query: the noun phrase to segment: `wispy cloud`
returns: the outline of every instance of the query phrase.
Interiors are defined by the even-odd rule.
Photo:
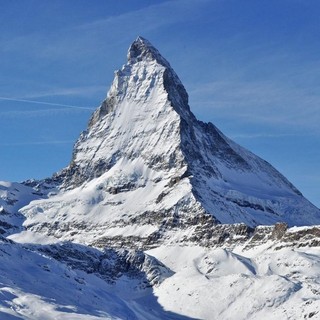
[[[10,101],[27,103],[45,105],[56,106],[73,109],[84,110],[88,110],[92,111],[93,109],[93,108],[77,106],[64,104],[48,102],[43,101],[31,100],[17,98],[1,97],[0,96],[0,100]]]
[[[80,112],[91,113],[96,109],[94,108],[86,107],[71,105],[56,103],[34,100],[22,99],[18,98],[0,97],[0,101],[6,101],[24,103],[32,105],[33,109],[29,110],[2,110],[0,105],[0,114],[2,118],[5,117],[15,118],[18,117],[44,117],[57,115],[62,114],[78,113]],[[51,108],[35,108],[37,106],[42,106],[40,105],[47,106],[51,106]],[[57,107],[53,109],[52,107]]]
[[[23,95],[23,99],[27,100],[31,99],[47,97],[66,96],[88,97],[88,96],[92,95],[96,95],[98,93],[105,94],[106,90],[106,86],[98,85],[96,86],[84,86],[64,88],[51,88],[47,89],[39,90],[35,92],[29,92]]]
[[[81,109],[76,109],[78,110],[67,108],[47,108],[49,109],[28,110],[19,110],[1,111],[0,109],[0,114],[1,118],[15,118],[20,117],[27,118],[48,117],[52,117],[60,115],[64,115],[73,114],[76,112],[83,112],[83,111],[87,112],[87,110]]]
[[[110,16],[104,19],[100,19],[93,22],[84,24],[78,27],[80,29],[85,31],[102,29],[106,30],[105,27],[110,27],[116,31],[121,32],[128,31],[128,24],[131,30],[142,30],[146,32],[158,28],[162,26],[180,22],[181,21],[185,22],[188,20],[196,18],[195,13],[207,3],[211,2],[211,0],[176,0],[174,1],[168,1],[151,5],[140,9],[131,11],[117,15]]]
[[[74,140],[54,140],[50,141],[37,141],[23,142],[5,143],[0,143],[0,146],[3,147],[23,146],[31,146],[52,145],[71,144],[75,143],[74,142]]]
[[[40,30],[31,34],[6,39],[1,42],[1,50],[5,52],[20,51],[23,46],[24,50],[24,54],[47,59],[58,59],[63,58],[65,62],[71,58],[73,62],[84,56],[86,57],[103,53],[106,58],[114,54],[114,48],[121,44],[127,44],[142,32],[145,34],[165,26],[181,22],[185,22],[196,18],[195,12],[211,0],[175,0],[158,3],[117,15],[108,16],[104,19],[99,19],[95,21],[74,26],[70,26],[57,31],[49,35],[44,33]],[[98,45],[99,51],[96,50]]]
[[[191,103],[191,107],[202,112],[206,111],[212,114],[216,113],[218,117],[222,117],[249,123],[274,125],[305,128],[307,130],[319,131],[320,113],[318,112],[320,103],[320,95],[314,91],[313,87],[310,88],[297,85],[294,81],[282,81],[282,79],[276,78],[268,80],[261,80],[249,81],[240,78],[228,79],[230,80],[210,82],[202,84],[198,84],[190,90]],[[300,76],[303,77],[303,72]]]
[[[232,134],[229,136],[233,139],[263,139],[261,138],[270,139],[275,139],[288,137],[301,136],[301,134],[287,133],[238,133],[240,134],[235,133],[233,134]]]

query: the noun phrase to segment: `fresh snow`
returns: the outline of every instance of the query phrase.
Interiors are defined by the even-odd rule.
[[[215,126],[198,121],[189,109],[187,93],[171,66],[148,41],[140,37],[131,46],[128,53],[128,63],[115,73],[115,78],[107,97],[93,115],[86,130],[80,136],[75,145],[71,164],[50,178],[42,181],[31,180],[21,183],[0,182],[0,320],[17,319],[122,319],[139,320],[174,319],[178,320],[197,319],[213,320],[218,319],[320,319],[320,211],[303,197],[293,185],[270,165],[224,136]],[[271,226],[277,222],[286,222],[290,227],[287,231],[285,223]]]
[[[148,251],[173,270],[175,274],[155,289],[155,295],[159,298],[159,303],[169,310],[199,319],[302,319],[313,314],[320,315],[320,248],[308,248],[303,250],[287,248],[276,251],[272,248],[245,250],[238,249],[236,253],[222,248],[212,249],[197,247],[186,247],[174,246],[172,247],[158,248]]]
[[[93,274],[89,274],[79,270],[73,269],[66,265],[41,253],[26,247],[0,239],[0,320],[18,319],[41,320],[66,319],[70,320],[81,319],[124,319],[137,320],[144,319],[148,320],[159,319],[186,320],[190,318],[164,310],[158,302],[151,289],[140,289],[134,285],[136,280],[124,277],[115,284],[110,284]]]
[[[244,246],[239,246],[232,250],[224,248],[206,248],[198,246],[162,246],[149,250],[148,254],[157,258],[174,273],[152,289],[135,287],[135,280],[127,278],[120,279],[114,284],[109,284],[95,275],[74,269],[35,250],[2,240],[0,244],[0,313],[1,319],[21,318],[26,319],[205,319],[299,319],[308,318],[312,315],[320,315],[320,248],[284,248],[276,250],[272,242],[261,244],[249,249]]]

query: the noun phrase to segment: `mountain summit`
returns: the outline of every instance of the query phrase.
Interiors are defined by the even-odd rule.
[[[139,61],[147,60],[151,61],[152,60],[158,61],[157,62],[165,67],[171,68],[170,65],[167,60],[164,59],[156,48],[147,40],[140,36],[139,36],[132,44],[129,49],[127,57],[128,63],[133,64]]]
[[[91,117],[87,130],[82,133],[75,145],[70,165],[55,175],[54,179],[61,182],[60,192],[51,198],[33,202],[21,211],[27,218],[25,224],[27,228],[60,237],[102,246],[106,244],[116,245],[129,244],[151,245],[160,241],[174,242],[189,241],[205,236],[209,239],[213,226],[221,223],[226,224],[243,223],[251,227],[262,224],[273,224],[282,220],[290,225],[320,224],[320,211],[303,197],[292,184],[268,163],[224,136],[213,124],[198,121],[189,109],[187,92],[171,66],[147,40],[139,36],[129,48],[127,62],[120,70],[116,71],[114,80],[106,98]]]

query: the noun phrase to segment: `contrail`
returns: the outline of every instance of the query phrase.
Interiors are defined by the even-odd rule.
[[[55,140],[53,141],[39,141],[29,142],[5,143],[0,143],[0,146],[3,147],[21,146],[36,145],[40,145],[57,144],[70,144],[76,142],[73,140],[64,140],[58,141],[60,140]]]
[[[0,97],[0,100],[14,101],[19,102],[31,103],[35,104],[39,104],[55,106],[59,106],[69,108],[80,109],[93,111],[95,109],[93,108],[76,106],[72,105],[68,105],[56,103],[47,102],[31,100],[21,99],[16,98]]]

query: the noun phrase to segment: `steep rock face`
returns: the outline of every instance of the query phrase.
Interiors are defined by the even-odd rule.
[[[108,248],[102,252],[96,249],[91,248],[67,242],[42,246],[37,245],[28,247],[32,250],[37,250],[65,264],[73,269],[80,270],[90,274],[94,274],[111,284],[115,284],[119,279],[124,278],[133,279],[139,282],[134,284],[140,288],[146,288],[159,285],[165,279],[174,273],[171,271],[153,257],[148,255],[141,251],[137,250],[112,249]]]
[[[75,145],[72,160],[69,166],[54,176],[54,181],[62,181],[60,194],[45,200],[35,201],[21,211],[27,218],[25,226],[30,229],[46,233],[60,238],[93,244],[123,246],[132,244],[144,246],[161,242],[177,242],[194,239],[199,229],[208,234],[216,223],[243,223],[253,226],[284,221],[291,225],[320,224],[320,211],[306,200],[299,191],[268,163],[238,145],[226,137],[212,124],[198,121],[190,111],[187,93],[178,77],[169,64],[147,40],[140,37],[129,47],[127,64],[115,73],[115,78],[107,97],[91,117],[87,130],[83,132]]]

